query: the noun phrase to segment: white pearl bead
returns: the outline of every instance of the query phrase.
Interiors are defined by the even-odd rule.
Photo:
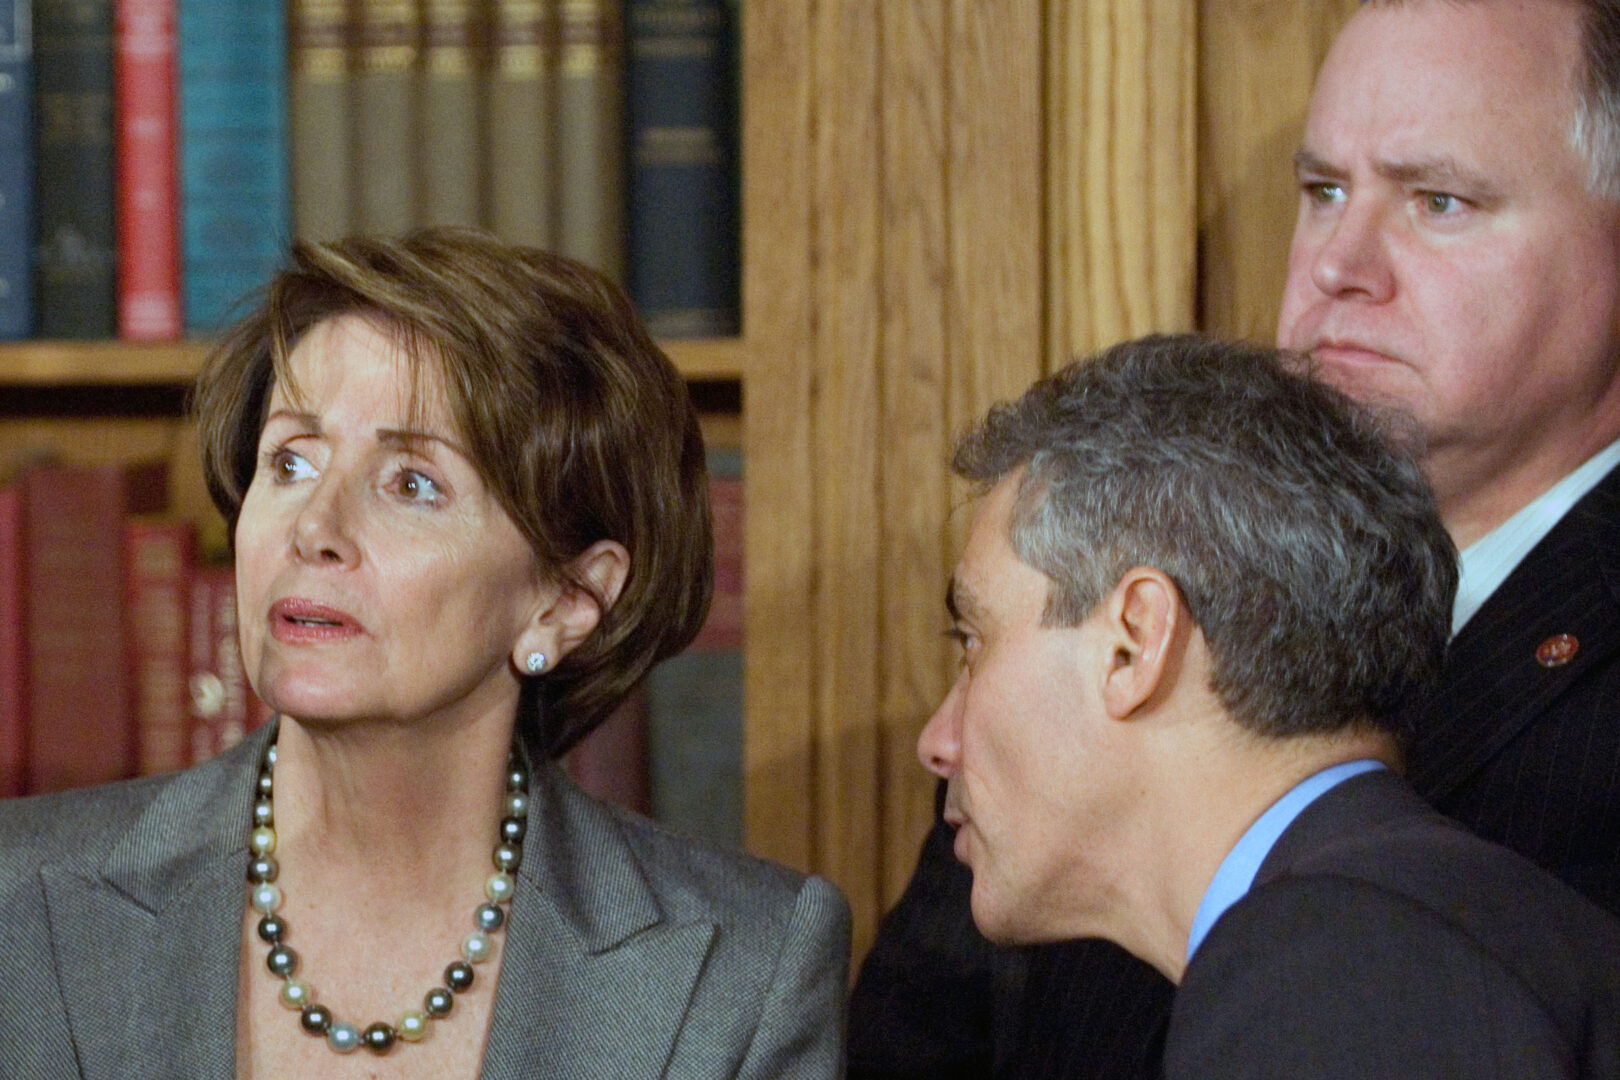
[[[280,889],[274,883],[262,883],[254,886],[251,891],[250,901],[254,909],[265,915],[273,914],[281,905],[283,897]]]
[[[402,1040],[410,1042],[420,1041],[426,1036],[428,1029],[428,1021],[425,1015],[420,1012],[412,1011],[402,1014],[395,1026],[397,1033]]]
[[[300,1010],[311,1001],[311,991],[309,985],[300,980],[293,978],[289,978],[284,982],[279,995],[281,1003],[286,1007],[293,1010]]]
[[[482,963],[490,957],[493,951],[493,946],[489,936],[482,931],[474,931],[464,938],[461,947],[462,954],[469,963]]]
[[[521,818],[528,816],[529,800],[527,794],[522,792],[510,792],[505,795],[506,809],[506,816]]]
[[[486,880],[485,889],[486,895],[492,902],[501,903],[510,899],[514,891],[515,886],[512,876],[505,872],[499,871],[490,875]]]
[[[259,826],[252,831],[250,838],[250,846],[255,853],[261,855],[270,855],[276,850],[276,834],[273,828],[269,826]]]
[[[361,1042],[360,1032],[356,1026],[347,1022],[335,1022],[328,1030],[326,1038],[331,1049],[339,1053],[348,1053],[357,1049]]]

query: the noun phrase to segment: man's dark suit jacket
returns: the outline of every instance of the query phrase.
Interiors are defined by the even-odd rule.
[[[1441,685],[1431,699],[1410,708],[1409,779],[1426,800],[1482,836],[1525,854],[1609,910],[1620,913],[1620,468],[1591,490],[1517,567],[1453,640]],[[1157,973],[1106,942],[1073,942],[1024,950],[994,949],[973,928],[968,906],[971,877],[952,857],[949,829],[939,822],[926,842],[914,879],[880,931],[850,1002],[851,1079],[919,1077],[1153,1077],[1171,1000],[1171,986]],[[1579,643],[1572,659],[1549,668],[1536,657],[1541,644],[1566,633]]]
[[[1430,808],[1400,779],[1382,770],[1351,778],[1317,799],[1285,830],[1261,867],[1249,892],[1219,919],[1187,967],[1172,1012],[1164,1059],[1166,1080],[1396,1077],[1524,1080],[1620,1077],[1620,921],[1519,856],[1481,840]]]

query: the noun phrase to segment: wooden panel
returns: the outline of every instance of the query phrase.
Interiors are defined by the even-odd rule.
[[[1192,329],[1194,323],[1197,207],[1196,168],[1196,0],[1116,0],[1107,4],[1073,4],[1063,0],[1048,0],[1048,150],[1050,193],[1047,221],[1051,359],[1054,366],[1118,341],[1150,332]]]
[[[745,839],[750,850],[805,870],[813,869],[812,830],[815,767],[809,627],[813,542],[811,482],[811,358],[814,322],[811,295],[811,159],[810,8],[800,3],[752,4],[743,20],[743,153],[750,179],[744,186],[744,327],[749,377],[744,394],[746,536],[745,803]]]
[[[1221,335],[1272,342],[1297,202],[1291,155],[1297,149],[1315,73],[1340,24],[1357,8],[1357,0],[1241,0],[1201,0],[1199,87],[1200,239],[1201,243],[1200,300],[1202,328]]]
[[[949,69],[945,5],[936,2],[882,5],[883,191],[883,415],[880,433],[883,511],[882,534],[879,740],[881,792],[880,897],[884,908],[895,902],[914,868],[918,841],[932,823],[932,781],[918,763],[915,740],[948,684],[952,654],[943,636],[942,592],[949,570],[943,534],[951,495],[946,469],[951,437],[946,417],[946,391],[952,354],[943,284],[949,277],[946,93],[941,74]]]
[[[950,337],[954,345],[948,423],[955,432],[980,417],[995,402],[1017,396],[1043,371],[1043,327],[1044,151],[1041,5],[1001,0],[951,0],[950,9],[949,68],[947,72],[949,153]]]
[[[856,947],[863,950],[880,914],[875,880],[879,822],[876,717],[879,571],[878,439],[880,426],[878,372],[881,282],[880,189],[872,170],[880,158],[879,7],[866,0],[830,0],[818,5],[814,74],[818,132],[838,132],[815,143],[815,276],[816,314],[813,478],[817,525],[814,594],[817,740],[816,865],[843,886],[855,917]]]

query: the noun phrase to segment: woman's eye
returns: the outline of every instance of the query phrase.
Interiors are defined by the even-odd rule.
[[[401,472],[398,484],[401,494],[413,501],[426,502],[434,502],[440,498],[441,492],[436,482],[421,472],[407,469]]]
[[[271,470],[277,482],[285,483],[307,478],[313,475],[314,469],[303,456],[284,447],[272,453],[270,460]]]

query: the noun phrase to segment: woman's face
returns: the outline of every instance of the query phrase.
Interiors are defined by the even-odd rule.
[[[511,724],[515,715],[520,681],[511,660],[552,588],[538,575],[529,545],[478,476],[460,443],[435,366],[424,364],[416,427],[410,418],[410,368],[393,338],[364,316],[346,315],[319,323],[305,334],[289,357],[300,400],[274,386],[255,470],[236,527],[237,586],[244,662],[254,688],[269,705],[311,725],[373,720]]]

